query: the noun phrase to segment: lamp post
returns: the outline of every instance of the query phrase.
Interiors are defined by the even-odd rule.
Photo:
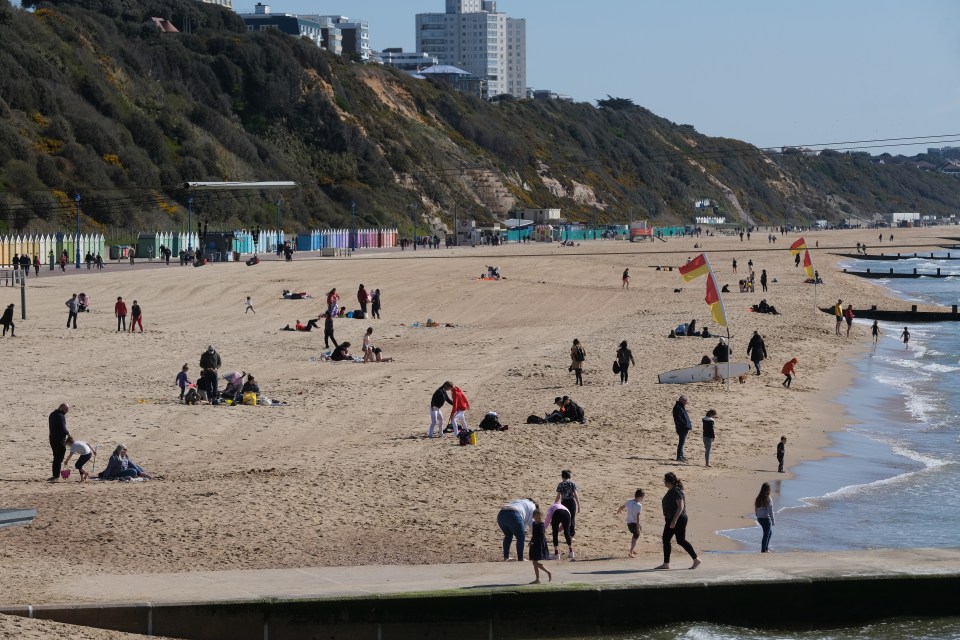
[[[80,251],[80,207],[81,195],[78,193],[75,194],[77,220],[76,229],[75,244],[76,260],[75,265],[76,269],[79,269],[81,260]]]
[[[356,203],[352,201],[351,205],[352,225],[351,233],[349,241],[350,250],[355,252],[356,248]]]
[[[277,217],[277,227],[276,234],[277,238],[276,249],[276,255],[280,256],[282,251],[281,242],[280,219],[280,209],[281,201],[279,197],[278,197],[275,203],[276,207]]]
[[[414,251],[416,251],[418,242],[417,233],[417,205],[415,202],[412,206],[413,226],[413,235]]]
[[[193,197],[191,194],[188,198],[188,227],[187,238],[188,244],[187,251],[192,250],[192,209]]]
[[[458,246],[459,244],[458,240],[459,236],[457,212],[457,206],[458,205],[454,204],[454,246]]]

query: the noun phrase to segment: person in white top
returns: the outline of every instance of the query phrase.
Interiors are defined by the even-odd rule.
[[[504,534],[503,545],[503,557],[504,561],[510,560],[510,549],[511,543],[516,537],[517,560],[523,561],[523,553],[526,530],[532,526],[534,510],[539,506],[531,499],[527,498],[512,501],[502,506],[497,519],[498,525]]]
[[[642,507],[643,509],[642,501],[645,495],[643,489],[637,489],[633,500],[628,501],[617,510],[618,515],[626,510],[626,523],[628,528],[632,535],[629,553],[629,558],[636,558],[636,553],[635,548],[642,528],[641,521]]]
[[[86,442],[78,440],[74,440],[72,436],[67,436],[65,443],[69,448],[69,454],[63,464],[65,469],[75,453],[78,457],[75,467],[80,474],[80,482],[85,481],[90,475],[82,468],[88,461],[96,455],[96,450],[90,447]]]
[[[761,552],[766,554],[769,550],[769,543],[772,536],[772,528],[775,524],[775,515],[770,495],[771,489],[769,483],[764,482],[755,501],[755,514],[763,532],[761,544]]]
[[[246,303],[245,314],[251,311],[255,313],[256,315],[256,312],[253,305],[252,300],[250,296],[246,296]]]

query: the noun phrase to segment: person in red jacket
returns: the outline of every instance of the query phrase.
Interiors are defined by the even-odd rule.
[[[844,317],[846,321],[847,326],[846,333],[846,337],[849,337],[850,331],[852,326],[852,322],[855,316],[854,315],[853,305],[851,303],[844,312]]]
[[[128,312],[127,307],[122,298],[118,296],[115,306],[115,314],[118,322],[117,329],[118,332],[122,331],[126,332],[126,319]]]
[[[458,387],[454,386],[452,392],[452,411],[451,424],[453,428],[454,436],[459,433],[458,425],[462,425],[463,430],[469,430],[465,417],[465,412],[470,408],[468,400],[462,390]]]
[[[783,387],[790,388],[791,382],[794,375],[796,376],[795,367],[798,362],[796,357],[785,363],[782,369],[782,373],[785,375],[785,379],[782,383]]]

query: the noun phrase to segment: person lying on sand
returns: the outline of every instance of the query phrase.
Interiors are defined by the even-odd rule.
[[[282,294],[283,299],[297,300],[310,298],[311,296],[306,292],[291,292],[285,288]]]

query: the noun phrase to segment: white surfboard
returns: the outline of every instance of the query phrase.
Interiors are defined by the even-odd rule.
[[[658,375],[658,382],[662,384],[682,384],[715,381],[744,375],[750,372],[751,366],[747,364],[737,363],[716,363],[707,365],[701,365],[664,372]]]

